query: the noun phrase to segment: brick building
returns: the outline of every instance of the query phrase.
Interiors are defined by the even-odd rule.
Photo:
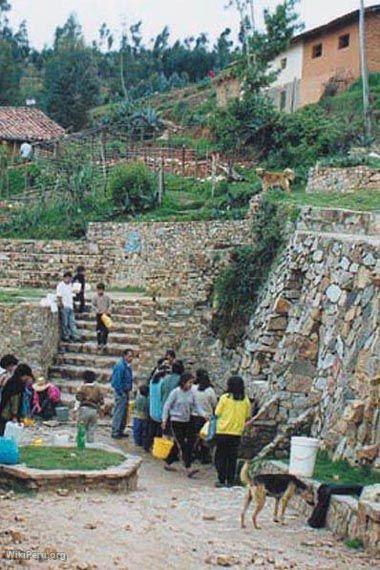
[[[277,78],[266,92],[277,108],[287,112],[291,112],[305,105],[318,102],[326,90],[342,91],[359,78],[361,73],[359,39],[359,9],[325,24],[296,36],[287,50],[279,55],[271,64],[271,69],[279,72]],[[366,44],[368,68],[370,73],[380,72],[380,4],[365,9],[366,34]],[[241,92],[236,78],[230,73],[222,74],[215,80],[219,106],[225,106],[229,100],[238,96]]]
[[[360,77],[361,72],[360,61],[359,32],[359,11],[357,10],[331,22],[302,34],[296,38],[298,42],[303,42],[303,57],[302,74],[300,90],[300,102],[301,106],[318,101],[326,89],[330,86],[334,89],[343,90]],[[370,73],[380,72],[380,4],[366,9],[365,19],[366,23],[366,43],[368,67]]]

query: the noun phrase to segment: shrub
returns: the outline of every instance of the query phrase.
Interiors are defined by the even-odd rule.
[[[136,163],[125,164],[117,166],[112,170],[109,181],[109,190],[113,203],[125,213],[136,214],[148,210],[154,207],[156,194],[154,176],[146,166],[141,162],[134,162]]]
[[[272,265],[283,243],[284,237],[284,218],[275,204],[264,198],[255,220],[254,246],[237,248],[233,254],[231,263],[219,276],[215,285],[215,297],[216,313],[214,317],[213,330],[228,347],[235,348],[242,338],[249,320],[257,305],[259,291],[266,280]]]

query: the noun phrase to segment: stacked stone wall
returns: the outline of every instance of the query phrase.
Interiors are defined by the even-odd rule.
[[[41,307],[34,303],[21,303],[17,305],[0,304],[0,355],[11,353],[16,355],[20,360],[29,364],[36,374],[41,373],[46,375],[58,349],[59,333],[58,315],[51,313],[50,309]]]
[[[309,193],[316,192],[340,192],[342,193],[363,190],[376,190],[380,189],[380,170],[371,168],[364,165],[360,165],[355,167],[337,168],[325,167],[317,166],[311,169],[309,173],[306,191]]]
[[[312,213],[306,208],[295,233],[263,292],[258,308],[250,323],[239,369],[245,378],[252,396],[259,398],[262,404],[275,395],[279,397],[264,419],[277,421],[279,431],[312,406],[316,412],[311,431],[336,452],[336,457],[344,457],[353,462],[374,462],[378,457],[380,437],[379,390],[380,363],[379,296],[380,277],[379,238],[374,235],[351,235],[352,227],[362,226],[368,231],[376,227],[379,217],[340,211],[337,215],[339,234],[333,232],[334,227],[328,225],[334,215],[329,210],[322,210]],[[319,230],[328,226],[328,231],[318,231],[317,219],[321,223]]]

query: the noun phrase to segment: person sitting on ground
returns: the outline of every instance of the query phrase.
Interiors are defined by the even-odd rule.
[[[0,404],[0,435],[4,434],[5,427],[7,422],[10,421],[20,422],[22,418],[23,395],[26,383],[34,380],[33,374],[31,368],[25,364],[19,364],[5,385],[2,392],[2,396]]]
[[[236,469],[238,453],[241,437],[247,421],[251,416],[251,405],[249,400],[245,393],[244,380],[238,376],[233,376],[228,381],[226,393],[220,399],[215,411],[217,417],[216,442],[216,452],[215,461],[218,477],[217,487],[232,486],[235,484]]]
[[[170,425],[174,439],[174,445],[166,461],[165,469],[169,471],[176,470],[172,465],[177,459],[180,452],[188,477],[191,477],[198,471],[191,468],[193,460],[193,451],[195,443],[195,433],[191,421],[191,416],[194,411],[199,415],[206,418],[206,414],[197,404],[192,387],[194,379],[193,375],[189,373],[184,373],[181,377],[179,386],[172,391],[163,408],[162,428],[165,432],[170,419]]]
[[[105,294],[105,286],[102,282],[97,285],[97,292],[94,296],[92,301],[92,305],[96,313],[96,319],[97,341],[99,349],[105,349],[107,345],[108,340],[109,330],[103,320],[104,315],[110,317],[111,313],[112,301],[110,297]]]
[[[86,311],[85,304],[85,297],[86,281],[85,266],[78,266],[75,274],[73,280],[73,284],[79,283],[81,289],[76,293],[75,300],[80,304],[78,309],[81,314]]]
[[[149,410],[148,431],[144,447],[145,451],[149,452],[152,446],[155,437],[162,437],[162,432],[161,424],[162,422],[162,407],[161,386],[164,379],[168,374],[169,370],[166,366],[161,365],[156,372],[149,384]]]
[[[135,445],[139,446],[144,447],[146,443],[148,422],[149,414],[149,387],[145,384],[139,386],[137,396],[135,400],[133,419],[133,434]]]
[[[31,416],[39,418],[45,421],[52,419],[56,414],[56,406],[61,402],[61,394],[59,388],[53,384],[45,380],[43,376],[37,378],[37,381],[32,386],[33,393],[32,396],[32,401]]]
[[[71,272],[65,272],[63,276],[63,280],[58,284],[56,293],[58,305],[60,313],[61,325],[61,330],[62,340],[67,342],[71,341],[76,342],[80,341],[79,335],[75,320],[74,311],[72,276]]]
[[[86,431],[86,439],[88,443],[94,443],[97,422],[99,409],[104,403],[104,398],[100,386],[96,384],[96,376],[94,372],[87,369],[83,374],[83,378],[84,384],[77,391],[76,398],[79,403],[78,418],[78,423],[83,424]]]
[[[176,360],[172,365],[172,372],[166,376],[163,380],[161,384],[161,398],[162,406],[165,404],[170,394],[174,389],[178,387],[180,380],[181,376],[184,372],[184,366],[181,360]]]
[[[112,438],[117,439],[128,437],[128,434],[124,433],[126,427],[129,396],[133,386],[133,377],[132,364],[134,357],[134,352],[130,348],[124,351],[123,356],[114,367],[111,378],[111,385],[114,391],[115,400],[112,423]]]
[[[207,371],[203,369],[198,369],[196,373],[196,377],[193,390],[198,406],[204,410],[209,418],[214,415],[215,409],[219,400],[211,383],[209,375]],[[202,464],[209,464],[212,462],[209,446],[198,436],[205,422],[204,417],[194,414],[192,417],[194,427],[197,438],[197,442],[195,448],[195,457],[200,460]]]
[[[7,354],[0,359],[0,367],[3,371],[0,371],[0,401],[1,399],[1,394],[4,387],[8,381],[12,376],[14,372],[17,367],[19,361],[15,356],[11,354]]]

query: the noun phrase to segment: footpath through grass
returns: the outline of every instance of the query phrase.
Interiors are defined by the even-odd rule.
[[[13,305],[21,303],[19,302],[32,301],[37,301],[43,297],[45,293],[41,290],[35,289],[26,289],[23,288],[19,289],[0,289],[0,304],[6,304]]]
[[[86,449],[82,451],[73,447],[69,448],[63,447],[52,447],[46,446],[42,447],[30,446],[25,446],[20,448],[20,462],[31,468],[46,470],[64,469],[69,470],[82,470],[86,471],[106,469],[110,467],[120,465],[124,460],[124,456],[118,453],[95,449]]]

